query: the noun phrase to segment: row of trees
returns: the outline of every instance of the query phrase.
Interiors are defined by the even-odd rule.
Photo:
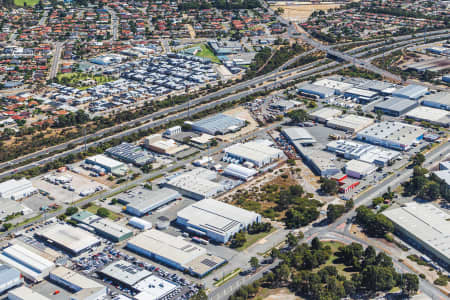
[[[306,51],[305,47],[296,43],[292,45],[285,45],[281,46],[278,50],[272,50],[271,48],[267,47],[262,48],[262,50],[258,52],[254,58],[252,63],[247,71],[245,78],[248,79],[252,78],[258,75],[265,74],[270,72],[281,66],[294,56]],[[277,51],[274,53],[271,51]]]
[[[392,233],[394,230],[394,225],[387,217],[380,213],[376,213],[369,208],[365,206],[361,206],[356,209],[357,214],[355,219],[356,223],[360,225],[369,236],[378,237],[385,237],[387,233]]]
[[[230,243],[230,247],[233,248],[238,248],[244,246],[247,241],[247,233],[251,235],[260,233],[265,232],[269,232],[273,229],[271,223],[266,222],[264,223],[254,223],[248,227],[247,231],[243,230],[235,234]]]
[[[327,208],[327,218],[330,224],[336,220],[340,217],[346,212],[350,211],[354,206],[354,202],[351,198],[350,200],[346,201],[345,205],[337,204],[329,204]]]
[[[328,195],[334,195],[338,193],[339,189],[339,185],[337,181],[335,180],[324,177],[321,177],[320,180],[321,185],[320,186],[320,191]]]
[[[413,171],[413,175],[410,180],[403,184],[404,190],[404,196],[410,196],[415,195],[423,199],[433,201],[437,199],[442,198],[448,202],[450,202],[450,189],[447,183],[443,180],[436,176],[434,173],[428,174],[429,173],[427,169],[423,168],[416,164]]]

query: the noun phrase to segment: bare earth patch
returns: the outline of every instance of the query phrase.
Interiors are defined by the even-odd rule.
[[[311,14],[315,11],[321,10],[326,11],[330,9],[338,8],[341,4],[334,3],[332,2],[328,2],[320,4],[311,4],[311,2],[299,2],[294,5],[290,4],[288,5],[284,2],[278,2],[274,5],[270,7],[274,10],[280,8],[284,9],[282,16],[287,19],[291,21],[303,22],[307,20]]]
[[[259,296],[260,296],[265,300],[300,300],[304,299],[293,294],[286,288],[278,288],[280,289],[263,290]]]

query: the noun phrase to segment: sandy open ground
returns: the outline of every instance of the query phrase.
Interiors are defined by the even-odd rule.
[[[323,10],[325,11],[331,9],[340,7],[341,4],[337,4],[332,2],[326,2],[319,4],[311,4],[311,2],[299,2],[295,4],[284,2],[278,2],[270,7],[275,10],[281,7],[284,9],[284,13],[281,15],[286,19],[292,21],[302,22],[306,21],[313,12],[317,10]]]
[[[253,118],[248,110],[241,106],[237,107],[223,112],[223,114],[245,120],[248,122],[248,125],[243,128],[237,132],[233,133],[231,133],[221,136],[221,139],[225,141],[232,141],[253,131],[258,127],[258,124]]]

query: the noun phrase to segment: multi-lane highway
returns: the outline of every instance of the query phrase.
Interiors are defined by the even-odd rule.
[[[302,66],[288,70],[281,71],[301,57],[319,49],[316,48],[312,50],[294,57],[279,68],[267,74],[236,84],[232,86],[193,100],[189,103],[192,107],[230,94],[235,93],[250,86],[260,85],[265,82],[276,80],[281,83],[286,83],[285,79],[279,79],[284,77],[289,76],[307,68],[311,68],[324,62],[321,60]],[[119,135],[110,136],[125,126],[132,127],[139,123],[143,123],[156,118],[160,118],[167,114],[173,114],[183,110],[187,109],[188,103],[184,103],[177,106],[166,109],[129,122],[114,126],[86,136],[88,140],[102,138],[100,137],[111,136],[108,138],[119,137]],[[22,164],[48,155],[54,152],[59,152],[64,150],[68,147],[82,143],[84,140],[84,136],[61,144],[28,154],[5,163],[0,163],[0,169],[8,168],[12,169],[16,165]],[[420,34],[414,35],[410,35],[400,36],[392,38],[395,42],[388,47],[394,47],[392,51],[400,48],[405,45],[405,41],[409,39],[417,41]],[[51,76],[56,76],[58,68],[58,61],[60,56],[62,44],[56,43],[55,48],[55,52],[57,59],[54,58],[51,69]],[[33,167],[37,163],[30,163],[13,171],[5,172],[0,174],[0,178],[13,174],[16,170],[18,171]],[[358,49],[364,48],[364,51],[359,51],[355,56],[360,57],[374,50],[369,44]],[[440,30],[427,33],[427,36],[432,36],[439,35],[443,38],[446,33],[448,36],[448,30]],[[303,35],[315,45],[332,50],[331,46],[325,46]],[[338,63],[331,63],[324,66],[335,67]],[[355,62],[353,57],[349,55],[348,58],[352,57],[350,64]],[[126,132],[130,134],[134,132],[133,129]],[[373,45],[381,45],[377,41]],[[111,18],[115,19],[113,13]],[[321,67],[318,71],[324,70]],[[368,57],[367,61],[371,61]]]
[[[294,71],[284,72],[285,75],[277,81],[270,81],[262,85],[233,94],[217,100],[200,105],[210,99],[210,95],[190,101],[191,108],[189,112],[187,110],[189,103],[185,103],[178,106],[143,117],[124,124],[119,125],[87,136],[88,139],[94,138],[102,138],[93,142],[88,143],[87,147],[98,145],[100,143],[105,142],[114,138],[120,138],[141,130],[157,127],[168,123],[174,120],[186,118],[190,115],[210,109],[223,103],[235,101],[247,96],[258,92],[272,89],[292,80],[313,75],[325,75],[343,68],[344,66],[335,67],[339,64],[333,62],[329,64],[321,66],[304,71]],[[84,145],[79,145],[67,150],[68,145],[78,144],[83,142],[85,138],[81,137],[80,138],[55,146],[46,149],[17,159],[12,161],[16,164],[44,155],[49,152],[66,150],[35,162],[26,164],[13,170],[6,171],[0,174],[0,179],[11,175],[17,172],[21,172],[64,156],[84,151]],[[115,132],[123,126],[130,126],[132,128],[103,138],[100,137]],[[158,120],[150,121],[150,120],[159,118],[171,113],[172,114]],[[0,167],[5,167],[11,165],[8,163],[2,163]],[[137,123],[142,123],[149,122],[142,125],[136,126]],[[266,80],[257,81],[261,83]]]

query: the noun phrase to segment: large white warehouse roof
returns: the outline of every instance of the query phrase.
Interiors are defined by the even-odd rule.
[[[225,168],[224,173],[224,174],[246,180],[254,175],[258,172],[254,169],[247,168],[237,164],[230,164]]]
[[[186,266],[190,262],[196,258],[206,253],[206,249],[192,243],[188,242],[181,236],[176,237],[155,229],[152,229],[147,231],[143,232],[131,239],[128,243],[168,259],[177,263],[182,266]]]
[[[193,204],[179,211],[176,217],[183,219],[188,225],[203,229],[206,231],[211,231],[220,235],[224,235],[230,232],[235,232],[260,219],[260,215],[256,213],[213,199],[204,199]]]
[[[19,270],[26,277],[35,282],[42,281],[44,277],[48,275],[51,270],[55,267],[54,263],[40,256],[17,244],[8,247],[3,250],[0,255],[0,260],[9,265]]]
[[[412,236],[418,241],[423,244],[438,257],[446,261],[447,264],[450,263],[450,224],[449,220],[450,216],[448,213],[438,208],[432,204],[420,204],[415,202],[411,202],[399,208],[384,211],[383,214],[391,220],[404,231],[408,232]]]
[[[25,286],[20,286],[8,292],[8,299],[13,300],[50,300],[50,298],[48,298],[40,294]]]
[[[231,146],[225,149],[226,156],[238,157],[245,161],[249,161],[256,164],[260,167],[280,158],[283,153],[282,151],[273,147],[267,145],[262,142],[255,141],[251,141],[244,144],[238,143]]]
[[[39,233],[42,237],[46,239],[54,242],[64,249],[64,250],[69,251],[76,255],[86,250],[100,242],[95,236],[88,232],[84,230],[68,225],[57,224],[53,226],[43,230]]]

